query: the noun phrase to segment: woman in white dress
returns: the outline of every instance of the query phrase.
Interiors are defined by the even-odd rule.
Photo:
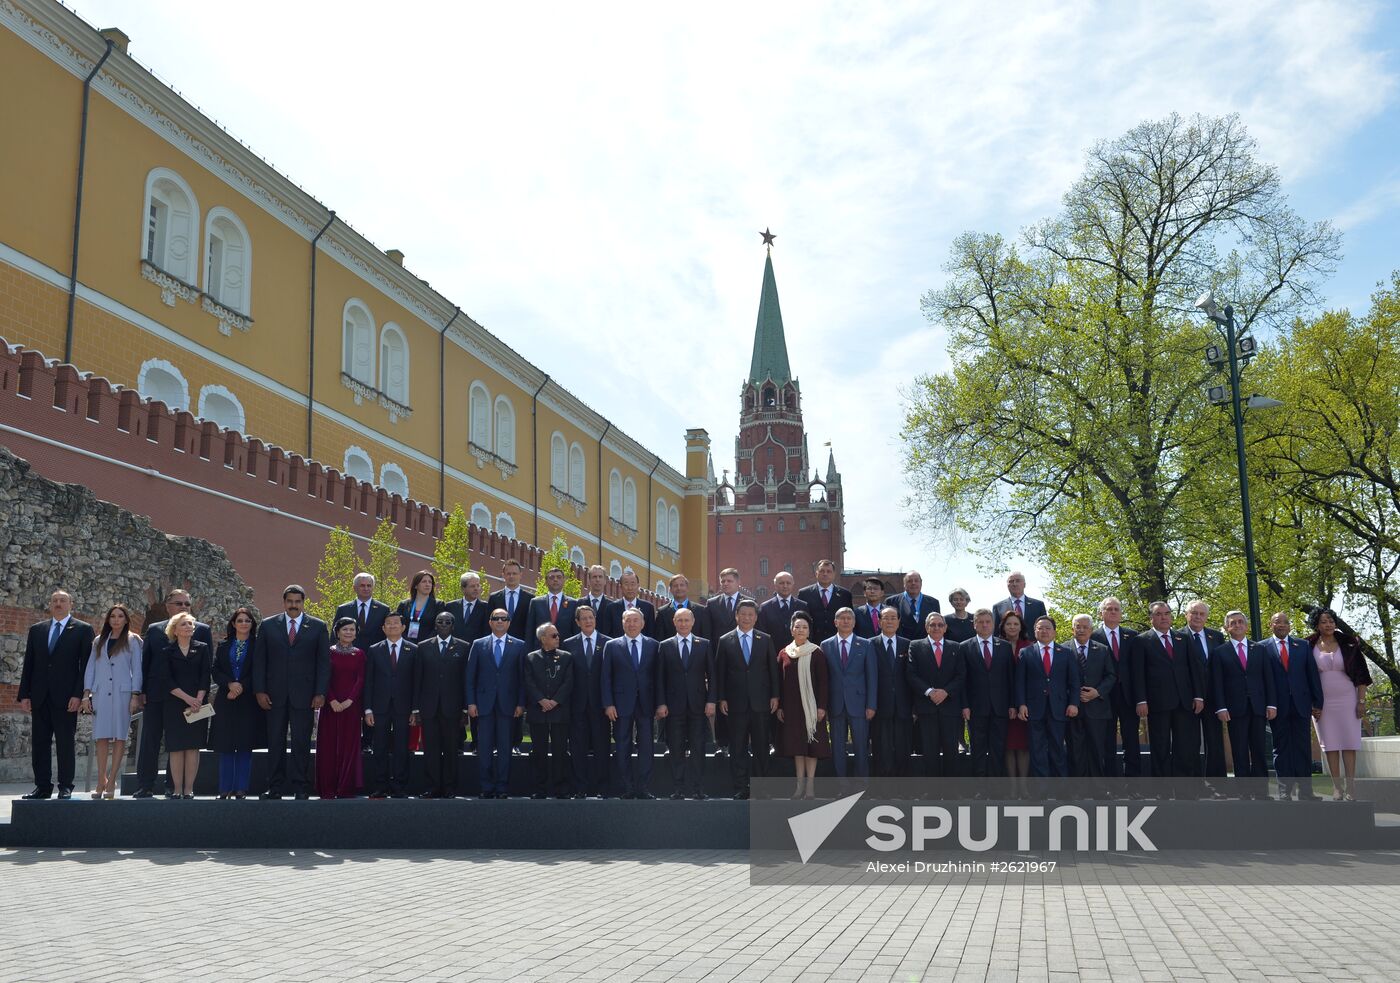
[[[91,797],[113,799],[117,791],[125,743],[130,730],[131,718],[137,708],[142,687],[142,641],[131,629],[130,611],[120,602],[109,609],[97,636],[85,672],[81,711],[93,716],[93,737],[96,743],[99,778]]]

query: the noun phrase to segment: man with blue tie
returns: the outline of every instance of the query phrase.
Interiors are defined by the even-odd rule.
[[[1254,798],[1267,798],[1267,770],[1264,735],[1266,722],[1276,719],[1276,677],[1269,654],[1264,646],[1247,639],[1247,618],[1242,611],[1229,611],[1225,620],[1228,638],[1215,648],[1211,661],[1211,678],[1216,716],[1228,729],[1236,779],[1248,779]]]
[[[596,610],[585,602],[580,602],[575,611],[575,624],[579,633],[563,641],[563,647],[572,654],[574,681],[569,717],[570,737],[570,755],[573,772],[573,796],[578,799],[607,795],[611,760],[609,727],[601,694],[601,668],[603,647],[610,639],[596,630]]]
[[[476,572],[468,571],[462,574],[460,578],[461,599],[447,604],[444,608],[454,615],[453,635],[469,647],[478,639],[489,633],[490,604],[481,597],[482,591],[481,577]]]
[[[879,683],[879,667],[870,641],[854,634],[855,614],[849,606],[843,606],[834,614],[834,635],[819,643],[828,663],[829,693],[828,718],[830,722],[834,769],[838,778],[846,778],[848,769],[847,734],[855,749],[855,773],[857,777],[869,777],[869,725],[876,714]]]
[[[922,576],[916,571],[910,571],[903,576],[904,592],[892,595],[886,599],[885,603],[898,609],[901,616],[900,635],[913,642],[927,638],[927,628],[926,624],[928,615],[940,611],[940,606],[937,598],[922,594]]]
[[[561,638],[571,637],[576,631],[574,623],[577,600],[564,594],[565,574],[562,568],[554,567],[545,573],[546,595],[532,598],[529,604],[526,626],[526,646],[537,645],[539,627],[546,623],[555,624]]]
[[[56,590],[49,597],[49,617],[31,626],[27,636],[17,696],[21,710],[31,717],[32,762],[35,789],[21,797],[28,800],[49,799],[53,792],[53,777],[49,750],[56,744],[58,769],[58,799],[71,799],[75,775],[75,738],[86,664],[95,641],[91,625],[72,617],[72,598],[66,591]]]
[[[657,644],[655,640],[642,635],[645,619],[642,611],[635,607],[624,610],[621,618],[623,635],[608,642],[604,648],[601,687],[606,716],[614,725],[616,756],[615,774],[624,799],[655,799],[649,788],[654,754],[653,733],[658,697]],[[637,758],[635,773],[630,763],[635,745]]]
[[[674,624],[675,614],[682,610],[691,610],[693,618],[692,633],[701,638],[709,640],[708,612],[703,600],[697,604],[692,602],[688,596],[689,580],[684,574],[674,574],[668,582],[672,600],[657,611],[656,620],[655,636],[659,642],[672,637],[677,633]]]
[[[1081,679],[1077,660],[1072,650],[1055,642],[1056,624],[1048,615],[1039,618],[1035,625],[1035,643],[1023,651],[1018,667],[1016,687],[1019,719],[1029,723],[1031,777],[1067,777],[1066,738],[1066,721],[1078,717]]]
[[[512,558],[505,561],[502,566],[503,588],[490,595],[488,602],[491,610],[504,609],[509,617],[508,634],[523,642],[527,642],[526,627],[530,601],[533,597],[534,591],[521,585],[522,567],[518,561]]]
[[[1317,665],[1306,642],[1290,635],[1291,624],[1287,612],[1277,612],[1270,620],[1271,637],[1262,644],[1269,653],[1275,678],[1277,712],[1272,723],[1275,769],[1278,779],[1280,800],[1289,800],[1296,788],[1298,801],[1314,801],[1318,799],[1311,789],[1311,737],[1310,718],[1320,718],[1323,705],[1323,694]]]
[[[684,798],[703,799],[707,797],[703,791],[703,770],[708,723],[715,713],[711,648],[707,640],[694,634],[695,614],[687,606],[674,611],[674,636],[659,643],[660,701],[657,712],[666,724],[666,741],[673,779],[672,799]]]
[[[471,647],[466,676],[467,715],[475,721],[482,799],[508,798],[512,723],[523,715],[525,699],[522,664],[526,654],[524,642],[508,634],[512,616],[504,609],[499,607],[492,610],[489,617],[490,634],[476,641]]]
[[[751,598],[741,598],[735,602],[735,626],[715,643],[715,689],[719,714],[728,722],[728,754],[735,799],[744,800],[750,798],[750,774],[766,778],[770,751],[769,720],[777,710],[780,681],[777,653],[769,636],[755,629],[758,617],[758,606]],[[731,584],[737,595],[738,579],[735,572]],[[725,587],[725,577],[722,573],[721,584]]]

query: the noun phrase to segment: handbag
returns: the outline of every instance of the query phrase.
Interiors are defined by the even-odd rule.
[[[200,706],[196,711],[188,708],[184,711],[184,716],[187,723],[196,723],[207,719],[215,715],[215,710],[212,703],[206,702]]]

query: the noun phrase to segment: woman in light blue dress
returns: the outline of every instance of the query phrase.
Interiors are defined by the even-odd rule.
[[[142,650],[140,638],[131,630],[130,611],[121,603],[111,606],[105,617],[85,670],[82,712],[93,716],[93,737],[96,743],[99,778],[91,797],[113,799],[117,791],[125,743],[130,730],[131,717],[137,707],[142,687]]]

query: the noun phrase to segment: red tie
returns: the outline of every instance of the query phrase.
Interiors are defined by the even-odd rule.
[[[391,655],[391,666],[396,668],[397,660],[397,655],[398,643],[392,644],[390,649]]]
[[[879,630],[879,615],[877,610],[872,605],[871,612],[872,628],[878,632]]]
[[[1244,646],[1242,641],[1237,641],[1237,651],[1242,669],[1247,669],[1247,659]]]
[[[941,669],[941,660],[942,648],[941,641],[935,641],[935,657],[937,666]]]
[[[1110,639],[1115,662],[1119,661],[1120,653],[1117,631],[1116,628],[1110,632]]]
[[[557,596],[551,595],[551,603],[550,620],[552,624],[557,624],[558,612],[558,601]]]
[[[1286,641],[1280,641],[1278,645],[1281,661],[1286,673],[1289,668],[1289,656]]]
[[[1164,647],[1169,659],[1174,660],[1174,654],[1169,633],[1162,635],[1162,640]]]
[[[296,628],[296,623],[294,619],[289,619],[288,624],[288,642],[289,646],[295,643],[297,631]]]
[[[1048,678],[1051,673],[1052,660],[1050,647],[1047,645],[1043,647],[1043,665],[1045,674]]]
[[[988,641],[983,639],[982,644],[985,666],[987,670],[990,670],[992,663],[992,657]]]

